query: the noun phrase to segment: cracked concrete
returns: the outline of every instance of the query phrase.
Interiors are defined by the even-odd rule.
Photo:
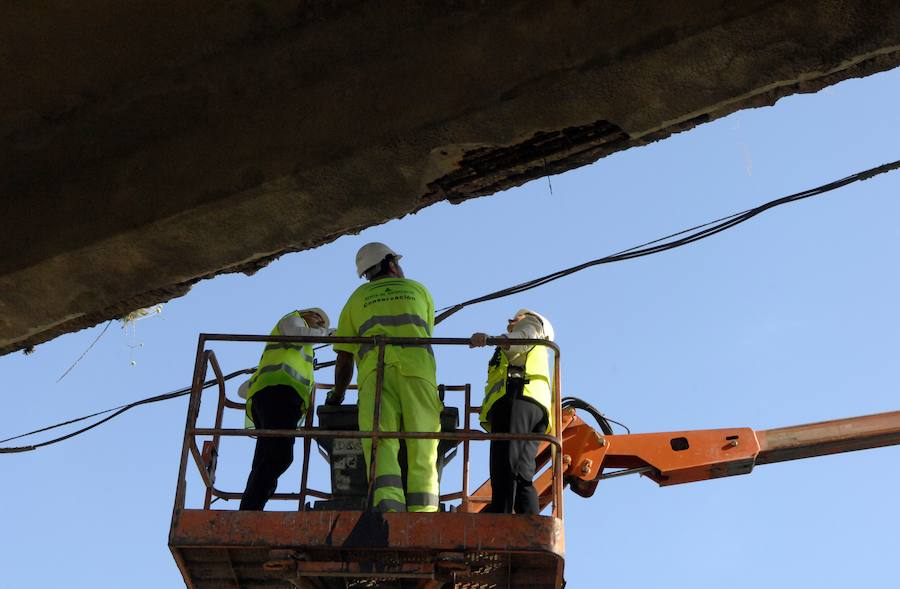
[[[131,2],[87,0],[63,6],[12,3],[0,23],[0,224],[0,355],[184,294],[194,282],[223,272],[254,271],[285,252],[307,249],[446,199],[457,203],[592,162],[611,153],[653,141],[743,108],[772,104],[780,97],[891,68],[900,63],[900,3],[884,0],[698,0],[687,2],[559,0],[417,2],[398,0]]]

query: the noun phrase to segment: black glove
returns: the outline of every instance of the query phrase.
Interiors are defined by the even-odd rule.
[[[338,395],[334,389],[332,389],[327,392],[325,403],[326,406],[340,406],[343,402],[344,398],[344,394]]]

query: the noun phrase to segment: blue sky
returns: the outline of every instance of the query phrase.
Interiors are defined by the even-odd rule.
[[[403,254],[406,274],[428,286],[441,307],[621,249],[900,157],[898,149],[900,69],[779,101],[774,107],[743,111],[651,145],[611,156],[589,166],[552,178],[552,197],[545,178],[497,195],[454,206],[444,203],[308,252],[287,255],[251,277],[233,274],[205,282],[126,332],[117,321],[65,379],[55,381],[101,331],[102,325],[40,345],[34,354],[0,357],[5,407],[0,416],[0,438],[189,384],[198,332],[267,333],[284,311],[321,305],[336,319],[345,299],[359,283],[353,268],[354,251],[366,241],[382,240]],[[900,172],[767,213],[731,231],[678,250],[587,271],[524,294],[466,309],[439,326],[437,336],[466,336],[475,331],[500,332],[514,309],[531,306],[552,320],[563,352],[563,393],[583,397],[636,432],[744,426],[760,429],[900,409],[898,234]],[[566,495],[567,586],[655,587],[661,583],[698,588],[778,586],[884,586],[896,580],[900,447],[760,467],[750,475],[664,489],[636,476],[604,482],[592,500]],[[166,545],[187,403],[182,399],[139,408],[79,438],[34,452],[0,457],[4,587],[179,587],[182,581]],[[481,387],[490,350],[440,350],[439,380]],[[219,485],[241,490],[253,447],[243,440],[223,447]],[[257,363],[260,345],[230,343],[216,348],[226,372]],[[481,449],[474,463],[473,484],[487,476]],[[289,490],[297,479],[296,468],[283,477],[281,489]],[[444,492],[458,483],[453,472],[445,476]]]

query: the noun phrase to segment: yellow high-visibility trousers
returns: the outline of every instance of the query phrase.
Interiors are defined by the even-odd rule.
[[[398,455],[400,445],[398,439],[379,438],[374,488],[374,508],[380,511],[436,512],[439,505],[439,485],[436,464],[438,439],[406,440],[408,463],[407,492],[404,491]],[[435,433],[440,431],[440,414],[442,406],[435,386],[424,379],[402,375],[396,367],[387,366],[384,373],[380,419],[380,431],[428,432]],[[359,391],[358,418],[360,431],[373,431],[376,374],[366,379]],[[365,437],[362,441],[368,475],[371,461],[371,439]]]

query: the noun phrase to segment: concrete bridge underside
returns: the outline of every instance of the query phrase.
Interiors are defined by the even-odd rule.
[[[900,63],[900,4],[895,0],[728,0],[655,1],[522,0],[510,1],[319,0],[147,1],[84,0],[68,3],[6,2],[0,24],[0,355],[184,294],[195,281],[225,272],[252,272],[283,253],[307,249],[446,199],[456,203],[589,163],[611,153],[656,140],[743,108],[770,104],[781,97],[894,67]]]

